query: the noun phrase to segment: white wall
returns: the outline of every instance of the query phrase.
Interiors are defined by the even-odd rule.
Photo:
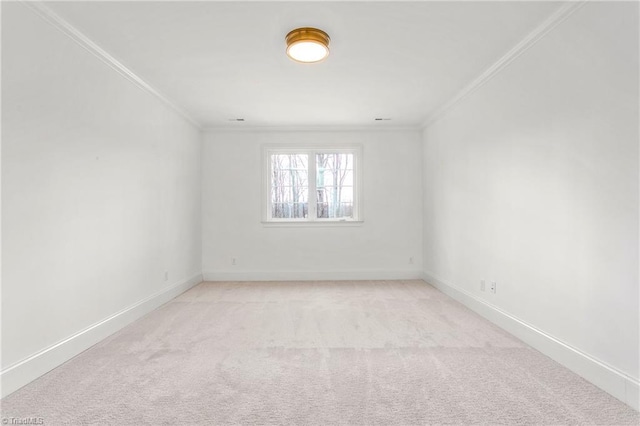
[[[4,395],[33,379],[162,301],[154,296],[198,280],[201,269],[200,198],[200,165],[201,143],[199,131],[156,98],[133,84],[20,3],[2,3],[2,266],[2,378]],[[77,333],[145,299],[148,303],[126,313],[81,335]],[[73,340],[55,348],[51,346],[76,334]]]
[[[639,353],[638,280],[638,153],[638,3],[593,3],[586,5],[424,132],[424,265],[427,277],[487,302],[567,344],[593,360],[602,361],[628,380],[627,401],[636,407]],[[497,293],[480,292],[480,279],[497,281]]]
[[[341,131],[291,131],[287,132],[265,131],[228,131],[224,132],[210,132],[205,136],[203,162],[203,268],[205,279],[231,280],[272,279],[324,279],[415,278],[420,276],[422,251],[421,242],[421,139],[419,131],[379,131],[375,132]],[[272,227],[261,224],[262,159],[261,145],[278,143],[329,144],[361,144],[363,148],[364,223],[359,226],[311,227]],[[233,267],[231,259],[235,257],[238,263]],[[415,263],[408,264],[411,256]]]

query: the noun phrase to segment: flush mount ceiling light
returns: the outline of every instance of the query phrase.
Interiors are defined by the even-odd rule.
[[[305,27],[295,29],[289,32],[285,38],[287,46],[287,55],[295,61],[305,63],[313,63],[321,61],[327,57],[329,53],[329,48],[330,38],[328,34],[321,30],[314,28]]]

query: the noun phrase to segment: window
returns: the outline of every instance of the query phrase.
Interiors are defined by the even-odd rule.
[[[361,204],[358,199],[361,189],[359,176],[360,170],[360,148],[297,148],[269,147],[264,150],[265,172],[265,217],[267,222],[355,222],[361,220]]]

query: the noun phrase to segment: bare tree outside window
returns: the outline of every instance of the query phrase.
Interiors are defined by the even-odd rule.
[[[265,148],[266,191],[264,199],[267,205],[264,211],[265,221],[284,222],[356,222],[362,219],[362,212],[358,200],[361,193],[360,179],[356,175],[361,173],[361,150],[357,147],[348,147],[322,148],[301,146],[292,148],[288,147],[273,147]]]
[[[271,205],[273,218],[304,218],[308,217],[308,194],[309,190],[308,177],[308,155],[294,154],[275,154],[271,156],[271,168],[272,178],[271,191]]]
[[[353,154],[343,153],[317,153],[316,159],[317,218],[353,218],[353,189],[354,185],[353,180]]]

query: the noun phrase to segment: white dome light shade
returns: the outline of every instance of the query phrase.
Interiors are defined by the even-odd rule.
[[[305,27],[296,29],[290,32],[286,35],[287,51],[287,55],[292,59],[298,62],[307,63],[312,63],[321,61],[327,57],[329,53],[329,46],[330,38],[325,32],[314,28]]]
[[[322,61],[327,56],[329,52],[328,48],[321,44],[313,41],[301,41],[290,46],[287,50],[288,56],[299,62],[310,63]]]

